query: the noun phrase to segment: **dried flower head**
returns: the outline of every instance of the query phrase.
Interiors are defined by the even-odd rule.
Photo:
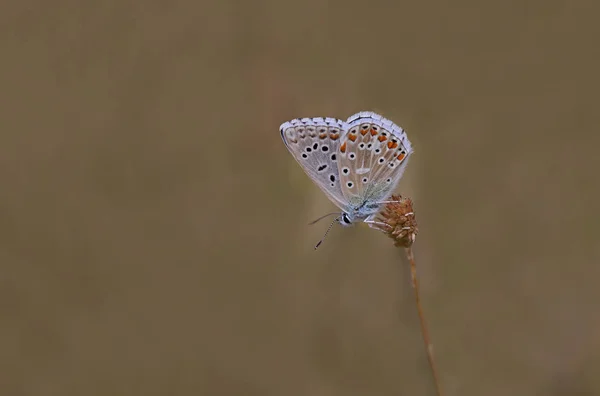
[[[404,198],[398,195],[392,195],[389,201],[379,215],[377,219],[378,225],[375,227],[393,239],[396,247],[409,247],[414,243],[418,230],[416,221],[412,206],[412,200],[409,198]]]

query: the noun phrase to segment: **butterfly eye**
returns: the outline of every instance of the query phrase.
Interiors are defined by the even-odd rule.
[[[342,217],[342,221],[346,224],[350,224],[352,223],[347,214],[345,213],[343,213]]]

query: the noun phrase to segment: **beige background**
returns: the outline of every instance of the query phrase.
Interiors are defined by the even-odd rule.
[[[398,191],[414,198],[420,232],[415,248],[428,319],[446,395],[600,395],[599,182],[598,87],[600,63],[598,5],[591,1],[326,1],[322,0],[284,1],[14,1],[0,5],[0,394],[5,395],[316,395],[429,395],[433,393],[404,256],[384,236],[366,227],[336,228],[317,253],[311,249],[328,224],[305,225],[333,207],[301,171],[281,143],[278,125],[289,118],[324,115],[344,118],[360,110],[377,110],[407,129],[416,150]]]

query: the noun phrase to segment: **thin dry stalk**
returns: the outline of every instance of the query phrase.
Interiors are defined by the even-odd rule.
[[[428,329],[423,312],[420,300],[419,288],[414,257],[411,246],[405,249],[410,264],[412,285],[415,293],[415,297],[422,333],[423,339],[425,346],[429,363],[431,369],[434,382],[438,396],[442,395],[441,387],[437,370],[433,355],[433,345],[430,340]]]
[[[433,346],[430,340],[428,328],[424,316],[420,300],[419,288],[416,269],[416,265],[412,248],[414,242],[418,231],[417,225],[410,198],[404,198],[394,195],[381,213],[374,228],[378,229],[394,240],[395,247],[404,247],[410,265],[412,285],[415,293],[415,299],[421,327],[422,334],[436,390],[438,396],[442,396],[442,392],[438,374],[433,355]]]

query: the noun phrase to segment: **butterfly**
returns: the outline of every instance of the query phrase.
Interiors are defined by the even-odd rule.
[[[376,215],[392,194],[402,176],[413,150],[405,131],[391,121],[373,112],[363,111],[349,117],[346,121],[328,117],[300,118],[285,122],[279,128],[284,143],[294,158],[309,177],[342,212],[335,221],[345,226],[349,226],[358,221],[362,221],[372,226],[379,224],[375,220]]]

